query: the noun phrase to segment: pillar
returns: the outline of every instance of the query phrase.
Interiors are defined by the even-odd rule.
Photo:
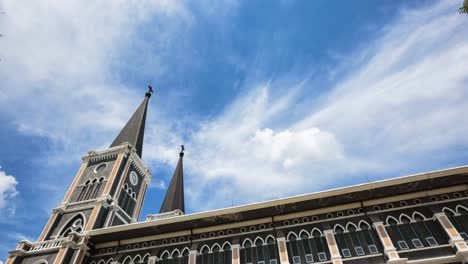
[[[440,212],[442,213],[435,213],[433,218],[438,220],[438,221],[441,225],[449,237],[449,242],[451,246],[455,248],[457,252],[456,253],[457,258],[463,263],[468,263],[468,247],[465,242],[451,222],[444,212]]]
[[[384,222],[374,222],[373,225],[376,230],[378,236],[383,246],[385,255],[387,256],[387,263],[392,264],[403,264],[407,263],[408,259],[406,258],[400,258],[399,254],[394,246],[392,241],[387,232],[383,223]]]

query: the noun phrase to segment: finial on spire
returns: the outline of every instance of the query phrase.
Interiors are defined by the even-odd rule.
[[[185,148],[184,145],[181,145],[181,148],[180,157],[183,157],[184,156],[184,152]]]
[[[145,96],[149,98],[150,98],[153,92],[153,87],[150,85],[148,85],[148,91]]]

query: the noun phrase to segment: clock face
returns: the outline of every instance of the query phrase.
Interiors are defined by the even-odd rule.
[[[130,180],[131,184],[135,186],[136,184],[137,186],[138,180],[138,176],[133,170],[130,174]]]

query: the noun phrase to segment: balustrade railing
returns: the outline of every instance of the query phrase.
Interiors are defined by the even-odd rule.
[[[61,246],[62,243],[66,241],[66,238],[60,238],[58,239],[50,240],[46,241],[36,242],[31,244],[31,246],[29,250],[29,252],[41,251],[41,250],[57,248]]]
[[[176,210],[164,213],[157,214],[153,214],[147,215],[146,220],[149,221],[154,220],[158,220],[170,218],[172,217],[184,215],[184,213],[180,210]]]

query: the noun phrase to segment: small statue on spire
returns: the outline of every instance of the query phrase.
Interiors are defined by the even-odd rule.
[[[148,85],[148,92],[146,94],[147,97],[150,98],[153,92],[153,87],[150,85]]]
[[[185,148],[184,145],[181,145],[181,148],[180,157],[183,157],[184,156],[184,152]]]

